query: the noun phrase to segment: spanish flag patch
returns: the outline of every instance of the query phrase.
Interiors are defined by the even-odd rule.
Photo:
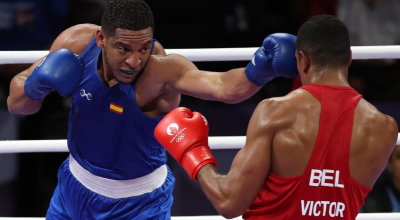
[[[115,104],[113,103],[111,103],[110,106],[110,111],[120,114],[122,114],[123,110],[123,107]]]

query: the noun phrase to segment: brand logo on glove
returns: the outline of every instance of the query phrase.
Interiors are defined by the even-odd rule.
[[[168,135],[172,135],[176,134],[179,129],[179,128],[178,124],[174,123],[170,124],[167,128],[167,133]]]
[[[84,89],[82,89],[80,90],[80,94],[82,97],[86,96],[87,100],[91,100],[92,99],[92,95],[90,93],[86,93]]]
[[[184,139],[185,135],[186,134],[182,133],[176,138],[176,142],[180,142]]]
[[[186,128],[179,130],[179,125],[176,123],[172,123],[166,128],[168,129],[166,131],[168,135],[173,136],[174,136],[170,141],[171,144],[175,139],[177,141],[175,142],[180,142],[184,139],[185,135],[183,132]]]

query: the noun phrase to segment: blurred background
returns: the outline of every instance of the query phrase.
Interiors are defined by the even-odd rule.
[[[336,16],[346,23],[349,28],[352,46],[393,45],[400,44],[400,1],[394,0],[286,0],[276,1],[254,0],[204,0],[200,1],[174,0],[147,0],[155,16],[155,38],[167,49],[200,48],[259,47],[266,36],[278,32],[296,34],[300,25],[310,17],[319,14],[330,14]],[[81,23],[89,23],[100,24],[102,10],[109,0],[0,0],[0,50],[48,50],[52,42],[59,33],[70,26]],[[0,154],[0,216],[21,217],[44,217],[57,182],[57,170],[69,153],[22,153],[20,154]],[[0,140],[27,140],[66,139],[70,99],[61,97],[56,92],[47,96],[40,111],[33,115],[25,116],[8,114],[6,101],[9,91],[9,84],[12,77],[29,66],[25,64],[0,65]],[[241,103],[232,105],[217,102],[205,101],[183,95],[181,105],[204,114],[210,123],[210,136],[246,136],[247,124],[254,109],[262,99],[286,95],[291,90],[291,79],[278,78],[266,84],[256,95]],[[349,79],[351,85],[381,111],[395,118],[400,124],[400,69],[399,60],[354,60],[350,68]],[[186,173],[172,158],[168,158],[168,163],[177,179],[174,194],[173,216],[186,215],[216,215],[217,213],[204,195],[198,183],[189,179]],[[370,198],[386,205],[380,209],[373,210],[364,207],[363,212],[378,211],[397,211],[390,198],[400,201],[400,194],[393,183],[395,177],[385,170],[375,187],[384,192],[392,191],[392,196]],[[234,68],[245,67],[248,62],[236,62],[195,62],[199,69],[214,71],[224,71]],[[214,150],[213,152],[219,164],[218,169],[221,173],[227,173],[237,150]]]

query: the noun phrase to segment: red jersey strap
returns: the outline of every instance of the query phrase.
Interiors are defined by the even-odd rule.
[[[310,161],[307,168],[329,168],[341,169],[341,172],[348,172],[349,176],[349,152],[353,126],[354,116],[354,110],[362,96],[350,87],[344,87],[325,85],[309,84],[311,85],[302,86],[301,88],[306,90],[313,94],[321,103],[321,112],[318,136]]]

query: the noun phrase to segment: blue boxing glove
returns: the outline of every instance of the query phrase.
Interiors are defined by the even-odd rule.
[[[73,93],[77,88],[83,77],[85,65],[83,60],[79,56],[72,53],[72,51],[63,48],[55,51],[47,56],[42,61],[33,71],[26,81],[24,87],[25,92],[28,97],[34,100],[42,100],[46,95],[55,90],[62,96],[65,97]]]
[[[251,63],[250,61],[245,70],[246,75],[249,80],[253,83],[258,86],[262,86],[273,79],[280,76],[290,78],[294,77],[298,75],[297,65],[295,56],[296,44],[296,36],[290,34],[284,33],[276,33],[268,36],[264,39],[263,44],[254,54]]]

